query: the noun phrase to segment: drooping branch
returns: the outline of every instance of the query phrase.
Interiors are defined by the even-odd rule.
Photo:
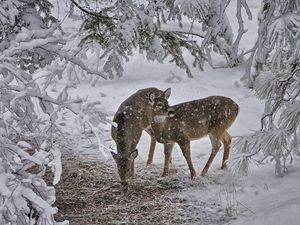
[[[110,17],[103,14],[103,12],[94,12],[84,8],[85,7],[80,6],[80,4],[78,4],[75,0],[71,0],[72,3],[80,10],[86,14],[90,15],[91,16],[99,18],[105,20],[109,21],[112,20],[116,20],[118,19],[114,17]]]
[[[300,35],[298,31],[300,27],[299,6],[295,5],[290,1],[280,2],[263,0],[261,11],[258,17],[259,21],[258,38],[253,48],[244,53],[244,55],[251,53],[247,63],[246,73],[243,77],[249,86],[253,87],[256,95],[259,99],[265,102],[264,112],[261,117],[261,126],[259,131],[255,132],[255,135],[247,135],[238,138],[237,144],[232,147],[236,152],[238,156],[234,160],[234,167],[238,167],[242,169],[246,168],[250,158],[255,157],[262,157],[256,153],[263,152],[263,159],[270,158],[275,161],[275,174],[281,176],[288,171],[286,163],[288,156],[292,158],[293,152],[297,154],[299,143],[295,135],[299,133],[300,123],[299,117],[300,113],[299,102],[300,85],[299,72],[300,44],[299,39]]]

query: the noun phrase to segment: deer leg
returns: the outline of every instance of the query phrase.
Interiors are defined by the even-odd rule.
[[[212,146],[212,150],[209,158],[203,170],[202,171],[201,175],[204,176],[206,175],[209,168],[216,155],[219,150],[221,146],[220,139],[215,136],[211,134],[209,136]]]
[[[147,164],[148,165],[152,164],[153,160],[154,153],[156,145],[156,139],[152,131],[147,131],[151,138],[150,148],[149,151],[148,155]],[[172,157],[170,160],[170,164],[172,164]]]
[[[164,168],[162,176],[168,176],[169,172],[169,166],[171,159],[172,150],[174,145],[174,143],[165,143],[164,146],[165,161],[164,162]]]
[[[228,132],[226,130],[223,134],[222,138],[221,140],[224,146],[223,160],[222,161],[221,169],[225,169],[226,167],[226,163],[225,163],[229,157],[230,150],[230,146],[232,139]]]
[[[194,169],[191,158],[190,145],[190,140],[183,140],[185,141],[180,142],[182,141],[178,142],[178,143],[187,162],[190,172],[191,179],[194,179],[196,175],[195,169]]]
[[[156,146],[156,141],[155,137],[151,134],[150,133],[151,141],[150,147],[148,155],[147,164],[148,165],[152,164],[153,160],[154,151]]]

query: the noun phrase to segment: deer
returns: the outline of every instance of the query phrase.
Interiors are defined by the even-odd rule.
[[[114,116],[111,131],[111,135],[116,144],[117,149],[117,153],[111,151],[111,154],[116,163],[121,183],[125,188],[128,185],[127,178],[134,176],[134,160],[138,155],[138,151],[136,147],[140,139],[143,129],[151,136],[150,152],[154,152],[156,144],[156,140],[154,137],[151,127],[151,123],[154,115],[158,114],[155,112],[160,111],[161,115],[166,116],[171,113],[169,107],[167,99],[168,99],[171,93],[171,89],[169,88],[164,91],[152,87],[152,88],[141,89],[127,98],[124,102],[122,102]]]
[[[191,180],[195,178],[196,174],[191,158],[190,145],[190,141],[200,139],[208,135],[211,142],[212,148],[210,156],[201,174],[202,176],[206,175],[210,166],[221,146],[223,142],[224,150],[221,169],[227,168],[225,163],[229,156],[231,142],[232,138],[227,130],[234,122],[239,112],[239,106],[230,98],[222,96],[210,96],[210,97],[182,103],[172,106],[172,115],[170,116],[163,110],[169,107],[162,107],[160,111],[155,111],[155,114],[151,123],[151,128],[156,140],[164,145],[164,153],[165,157],[163,173],[162,176],[168,176],[169,172],[169,165],[171,161],[171,155],[175,142],[179,145],[187,163],[190,171]],[[149,157],[153,159],[154,149],[150,149],[149,153]]]

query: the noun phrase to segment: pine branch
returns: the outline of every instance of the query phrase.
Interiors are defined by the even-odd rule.
[[[86,9],[81,6],[74,0],[70,0],[75,6],[83,12],[91,16],[99,18],[103,20],[109,21],[112,20],[117,20],[117,18],[113,17],[111,17],[103,15],[103,13],[101,12],[93,12]]]

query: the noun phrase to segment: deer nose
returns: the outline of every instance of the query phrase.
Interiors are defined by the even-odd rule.
[[[121,184],[125,187],[127,187],[128,183],[127,181],[122,181]]]
[[[168,110],[168,114],[170,117],[174,116],[175,112],[175,111],[173,108],[169,108]]]

